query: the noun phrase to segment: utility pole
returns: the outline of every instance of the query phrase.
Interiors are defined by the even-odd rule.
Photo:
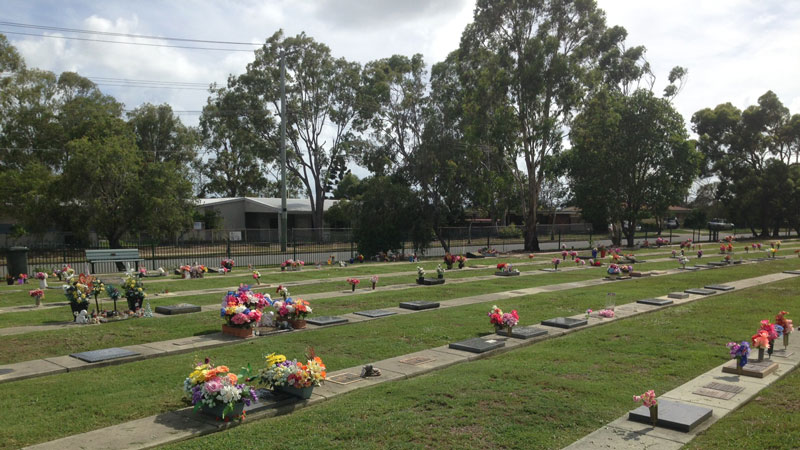
[[[287,201],[286,178],[286,112],[285,73],[286,69],[285,64],[285,50],[282,49],[280,53],[280,79],[281,103],[280,108],[281,120],[280,129],[281,139],[280,143],[281,163],[281,210],[280,237],[281,251],[285,253],[287,250],[287,238],[288,232],[287,228],[288,222]]]

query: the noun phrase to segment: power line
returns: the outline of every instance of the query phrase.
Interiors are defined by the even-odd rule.
[[[0,30],[0,34],[9,34],[30,36],[48,38],[74,40],[80,41],[97,42],[117,44],[132,45],[155,47],[174,48],[198,50],[225,51],[232,52],[254,52],[250,49],[213,48],[207,47],[182,46],[162,44],[154,44],[134,42],[115,41],[109,40],[94,39],[74,37],[62,36],[45,35],[30,33]]]
[[[178,85],[189,86],[206,87],[210,85],[210,83],[194,82],[169,81],[147,80],[141,80],[118,78],[104,77],[86,76],[87,79],[109,82],[124,82],[139,83],[141,84],[150,83],[168,85]]]
[[[183,38],[156,36],[110,32],[78,29],[39,25],[0,21],[0,25],[21,28],[38,29],[43,30],[68,32],[86,34],[105,35],[110,36],[131,37],[145,39],[150,39],[176,41],[188,42],[207,43],[238,45],[262,46],[258,43],[227,41],[207,40]]]

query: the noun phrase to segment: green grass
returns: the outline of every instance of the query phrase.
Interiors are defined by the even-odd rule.
[[[800,447],[800,371],[795,370],[787,376],[759,393],[757,397],[740,409],[730,414],[702,433],[683,448],[690,449],[732,449],[755,448],[788,449]]]
[[[484,361],[459,366],[402,383],[392,383],[357,392],[288,417],[248,425],[269,427],[258,433],[263,444],[264,436],[280,436],[280,443],[292,446],[320,443],[339,446],[353,438],[353,446],[389,447],[406,442],[413,446],[454,447],[475,445],[468,435],[485,439],[486,445],[537,448],[565,445],[617,417],[632,406],[629,396],[652,387],[661,393],[724,361],[727,354],[723,343],[748,337],[761,318],[773,316],[800,287],[800,280],[794,278],[611,324],[587,330]],[[14,407],[0,409],[0,446],[19,447],[183,407],[180,384],[194,362],[208,356],[217,363],[239,368],[248,363],[258,364],[260,355],[275,351],[299,358],[312,345],[332,371],[425,349],[490,332],[486,317],[489,304],[477,304],[305,332],[278,335],[213,349],[64,374],[0,384],[5,403]],[[540,294],[495,302],[502,308],[519,310],[524,325],[555,316],[573,314],[603,305],[609,285],[577,290]],[[684,285],[696,285],[734,279],[736,268],[614,285],[618,304],[663,293]],[[244,428],[204,440],[190,441],[190,445],[218,447],[217,439],[243,439],[241,448],[253,447]],[[298,423],[302,423],[303,432],[297,432]]]
[[[463,364],[412,379],[365,388],[285,416],[253,422],[231,430],[167,446],[172,449],[257,448],[264,435],[281,436],[274,448],[320,447],[377,448],[562,448],[636,407],[630,397],[651,388],[660,394],[680,385],[728,359],[724,343],[747,336],[763,317],[769,317],[782,308],[800,283],[795,279],[678,307],[551,340],[495,357]],[[772,402],[756,400],[762,408],[719,432],[723,438],[708,441],[696,448],[797,448],[800,443],[798,416],[785,417],[798,410],[798,381],[789,384],[772,396],[774,413],[762,416]],[[718,320],[721,311],[736,311],[724,321]],[[765,434],[758,429],[763,422],[768,427]],[[302,423],[303,433],[292,432]]]
[[[4,344],[0,347],[0,364],[5,364],[115,346],[124,346],[219,332],[221,322],[215,310],[198,313],[150,320],[136,319],[93,326],[76,326],[58,330],[33,332],[3,337]],[[550,273],[528,277],[501,277],[488,281],[399,290],[313,300],[312,305],[316,316],[341,314],[361,310],[395,306],[400,302],[415,299],[438,301],[476,295],[597,278],[603,274],[600,268],[568,272]],[[797,267],[795,260],[779,260],[771,263],[730,267],[724,269],[637,280],[632,282],[602,285],[597,287],[601,292],[616,291],[618,302],[625,297],[624,291],[639,298],[645,298],[653,290],[659,295],[709,284],[762,275]],[[5,314],[0,315],[0,324],[9,319],[24,320],[26,315],[53,315],[63,320],[68,308]],[[192,302],[196,304],[214,304],[220,301],[220,295],[211,294],[202,296],[181,298],[181,302]],[[175,303],[176,299],[164,298],[151,302],[152,307]],[[587,308],[560,310],[557,315],[573,315]],[[597,308],[603,302],[599,301],[588,307]],[[578,296],[587,291],[579,289]],[[668,262],[653,265],[675,264]]]

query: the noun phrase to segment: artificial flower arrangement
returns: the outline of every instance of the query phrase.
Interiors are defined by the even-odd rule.
[[[458,268],[461,269],[463,268],[466,262],[466,257],[462,255],[458,255],[460,256],[456,256],[456,260],[458,264]]]
[[[758,334],[766,334],[768,341],[768,354],[771,356],[774,350],[774,341],[783,335],[783,327],[775,324],[771,324],[768,319],[761,320],[761,325]]]
[[[732,255],[730,253],[726,253],[728,254],[725,254],[724,259],[725,262],[730,263],[732,260]]]
[[[763,360],[763,354],[764,350],[770,348],[770,342],[769,335],[768,331],[763,330],[759,330],[756,334],[751,337],[751,347],[759,350],[759,361]]]
[[[356,259],[359,263],[363,263],[365,259],[366,258],[362,255],[364,254],[359,254]]]
[[[678,261],[685,270],[686,265],[689,261],[689,258],[685,256],[682,256],[678,258]]]
[[[570,257],[574,260],[575,260],[578,254],[576,251],[572,250],[569,253]]]
[[[721,244],[720,247],[720,254],[724,254],[726,252],[726,248],[725,244]]]
[[[370,281],[372,285],[372,286],[373,291],[376,287],[377,282],[378,284],[379,277],[376,275],[374,275],[370,277]]]
[[[642,402],[645,407],[649,408],[650,412],[651,423],[654,427],[658,420],[658,403],[655,395],[654,390],[647,390],[644,394],[640,395],[634,395],[632,399],[636,402]]]
[[[193,266],[190,273],[192,278],[203,278],[204,274],[208,272],[208,268],[202,264],[198,264],[198,265]]]
[[[698,249],[700,250],[697,250],[697,256],[698,258],[702,258],[703,253],[702,249]]]
[[[28,279],[28,275],[24,273],[20,273],[17,279],[18,284],[26,284]]]
[[[448,252],[444,255],[443,259],[448,269],[452,269],[452,265],[456,262],[456,256],[454,256]]]
[[[289,297],[289,293],[288,289],[284,286],[283,285],[279,285],[276,289],[276,294],[280,295],[285,301]]]
[[[614,263],[610,264],[607,270],[608,275],[616,276],[621,274],[621,270],[619,265],[618,265]]]
[[[423,279],[426,273],[424,269],[421,266],[417,266],[417,271],[418,279]]]
[[[35,300],[35,306],[39,307],[40,305],[41,307],[41,301],[44,297],[44,291],[41,289],[37,289],[29,291],[29,295]]]
[[[579,258],[575,258],[574,262],[575,260],[576,265],[583,266],[587,263],[586,262],[584,259]]]
[[[498,263],[497,266],[497,270],[500,271],[508,273],[517,273],[520,271],[516,269],[515,269],[511,263]]]
[[[281,271],[285,271],[287,268],[291,269],[293,265],[294,261],[292,259],[288,259],[281,263]]]
[[[660,247],[660,246],[669,244],[669,241],[660,237],[657,237],[656,241],[656,245]]]
[[[436,269],[438,278],[443,278],[445,273],[445,269],[443,268],[442,268],[441,264],[439,264]]]
[[[189,265],[183,265],[179,267],[179,271],[182,275],[184,279],[190,278],[192,269],[193,268]]]
[[[769,253],[771,258],[775,258],[776,257],[777,249],[773,247],[771,247],[768,251]]]
[[[96,306],[96,314],[99,315],[100,311],[98,300],[98,296],[105,291],[105,287],[104,283],[100,280],[94,277],[89,277],[87,280],[87,286],[89,291],[95,300]]]
[[[568,255],[568,251],[567,250],[563,250],[561,253],[562,258],[561,259],[565,261]]]
[[[346,282],[350,284],[353,292],[354,292],[358,284],[360,284],[360,280],[357,278],[348,278],[347,277]]]
[[[147,276],[147,271],[146,267],[143,266],[139,268],[138,273],[139,278],[142,278]]]
[[[725,251],[728,253],[732,253],[733,251],[733,247],[731,243],[728,243],[726,247],[725,246]]]
[[[35,278],[39,280],[45,280],[48,278],[48,274],[44,272],[38,272],[35,274]]]
[[[292,268],[292,270],[299,271],[304,267],[305,263],[304,261],[300,260],[294,260],[291,266]]]
[[[290,297],[284,300],[275,300],[272,305],[278,317],[278,321],[293,321],[304,320],[307,315],[312,312],[312,309],[307,301],[299,298],[295,299]]]
[[[223,365],[214,367],[206,357],[205,363],[196,365],[194,369],[184,381],[184,393],[190,398],[195,410],[202,409],[207,411],[217,408],[222,407],[220,415],[222,419],[231,414],[236,412],[236,418],[244,413],[237,411],[236,405],[240,402],[244,406],[258,401],[256,390],[245,384],[239,383],[239,379],[245,377],[231,373],[228,367]]]
[[[519,316],[516,310],[513,310],[509,313],[503,313],[501,309],[494,304],[487,314],[490,320],[490,324],[494,325],[497,330],[503,327],[508,328],[512,328],[518,324]]]
[[[70,278],[74,275],[74,271],[69,265],[65,265],[60,269],[53,269],[53,274],[60,280],[62,280],[62,278]]]
[[[800,249],[798,249],[793,252],[798,255],[799,258],[800,256]]]
[[[585,315],[586,319],[588,319],[593,311],[590,307],[589,309],[586,310]]]
[[[597,312],[600,317],[607,318],[613,318],[615,315],[614,310],[610,309],[604,309]]]
[[[687,240],[680,243],[680,248],[683,249],[685,248],[688,249],[691,247],[692,243],[692,239],[687,239]]]
[[[106,285],[105,289],[108,296],[113,300],[114,304],[114,309],[111,313],[112,317],[117,315],[117,306],[116,302],[120,297],[121,295],[118,289],[112,285]]]
[[[790,319],[786,319],[785,316],[789,313],[786,311],[782,311],[777,314],[775,320],[775,324],[781,326],[783,329],[783,339],[784,347],[788,346],[788,340],[789,336],[793,331],[793,321]]]
[[[677,256],[677,252],[674,248],[671,252],[671,257],[674,258]]]
[[[257,282],[258,285],[260,285],[260,281],[261,275],[259,271],[255,270],[254,270],[252,274],[253,279]]]
[[[633,272],[634,272],[634,267],[631,265],[620,265],[619,268],[621,271],[621,272],[629,274]]]
[[[781,245],[781,241],[773,241],[775,242],[771,242],[771,246],[779,250]]]
[[[589,261],[589,265],[595,267],[600,267],[602,266],[602,262],[598,260],[590,259]]]
[[[83,310],[87,310],[89,302],[89,291],[86,285],[77,281],[70,284],[64,284],[63,287],[64,293],[70,304],[73,313],[77,313]]]
[[[312,348],[305,364],[296,360],[288,360],[284,355],[272,353],[265,357],[266,365],[255,378],[268,389],[278,389],[286,387],[300,389],[319,386],[326,380],[326,367],[321,358],[315,355]]]
[[[123,291],[128,303],[129,309],[130,310],[135,312],[142,307],[146,295],[142,281],[128,275],[122,285]]]
[[[221,267],[222,267],[228,270],[226,271],[231,271],[235,265],[235,261],[232,259],[223,259],[221,262]]]
[[[528,255],[529,259],[533,259],[535,256],[535,254],[533,253],[531,253]]]
[[[727,345],[730,351],[730,355],[732,359],[736,359],[737,363],[737,370],[743,367],[747,364],[750,351],[750,346],[748,342],[743,341],[739,344],[730,341]]]
[[[254,328],[262,318],[264,308],[273,304],[271,298],[267,295],[252,292],[248,285],[241,285],[237,291],[229,291],[223,299],[220,312],[220,317],[225,320],[227,326],[235,328]]]
[[[553,258],[551,262],[553,265],[555,270],[559,269],[558,268],[559,263],[560,265],[561,260],[557,258]]]

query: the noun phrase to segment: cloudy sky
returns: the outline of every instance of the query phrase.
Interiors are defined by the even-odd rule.
[[[69,70],[94,78],[196,83],[165,88],[113,86],[126,83],[107,79],[102,90],[117,97],[131,109],[144,102],[171,104],[187,124],[193,124],[208,95],[201,87],[213,82],[223,83],[229,73],[240,74],[253,57],[250,45],[215,45],[244,51],[219,51],[125,45],[53,38],[40,35],[211,47],[215,44],[150,40],[80,34],[12,26],[11,23],[167,37],[260,43],[281,27],[291,36],[302,31],[331,47],[333,54],[363,63],[394,54],[422,53],[428,65],[441,60],[457,46],[464,26],[471,21],[474,0],[333,0],[191,1],[109,0],[99,1],[40,0],[3,0],[0,29],[24,55],[28,65],[58,72]],[[677,64],[689,68],[688,84],[674,103],[687,121],[694,111],[729,101],[741,109],[756,102],[759,96],[772,89],[793,113],[800,113],[800,2],[773,0],[675,0],[668,2],[628,0],[598,0],[599,6],[607,12],[608,24],[625,26],[629,33],[628,45],[646,45],[649,60],[658,78],[657,89],[663,87],[669,69]]]

